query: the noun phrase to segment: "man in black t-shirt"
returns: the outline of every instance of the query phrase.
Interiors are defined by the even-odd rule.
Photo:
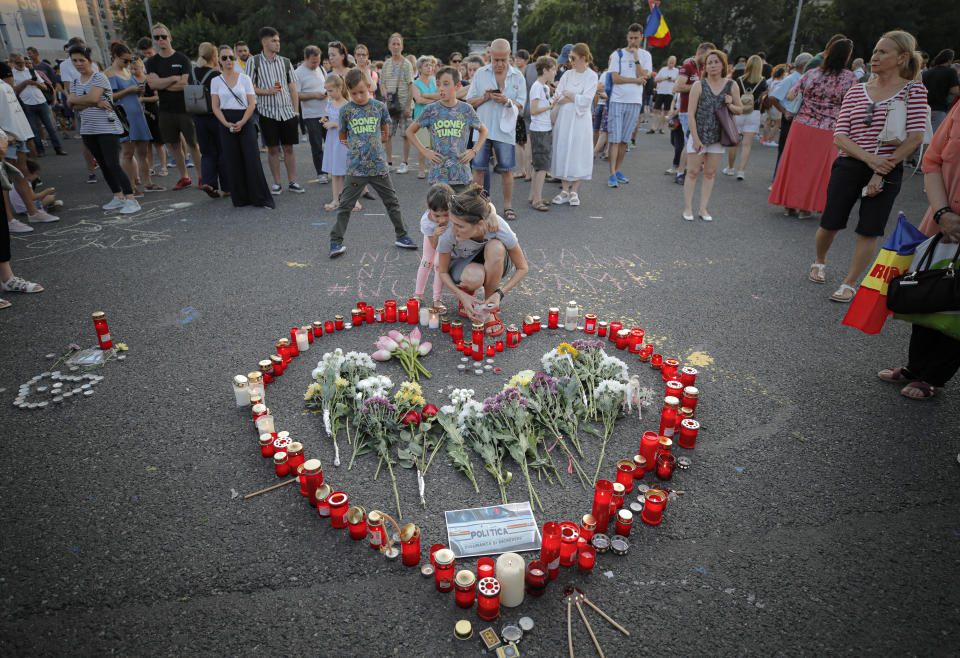
[[[960,83],[957,72],[952,66],[954,51],[950,49],[944,49],[933,59],[933,67],[922,72],[922,81],[928,92],[927,102],[931,110],[931,122],[934,133],[947,115],[949,96],[960,94]]]
[[[185,155],[181,145],[181,134],[192,154],[195,162],[199,164],[201,157],[198,147],[193,117],[185,111],[183,88],[191,82],[192,64],[186,56],[173,50],[169,29],[161,23],[155,23],[151,34],[157,45],[157,54],[147,60],[145,64],[150,87],[158,91],[159,101],[159,114],[158,121],[162,140],[170,150],[180,174],[180,178],[173,189],[178,190],[190,186],[192,182],[187,175]]]

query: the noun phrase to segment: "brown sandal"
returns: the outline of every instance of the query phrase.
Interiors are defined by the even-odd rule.
[[[881,380],[892,383],[899,383],[911,380],[903,374],[906,369],[905,367],[896,367],[894,368],[886,368],[878,372],[877,375]]]
[[[923,381],[913,381],[906,386],[900,391],[901,395],[910,399],[923,401],[934,397],[941,389],[941,387],[935,387]]]
[[[550,210],[550,204],[541,199],[530,203],[534,210],[545,212]]]

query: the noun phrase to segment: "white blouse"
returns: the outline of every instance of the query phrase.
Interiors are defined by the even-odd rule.
[[[219,98],[221,110],[245,110],[247,107],[247,96],[254,96],[254,89],[251,79],[244,73],[240,72],[236,86],[229,87],[223,75],[215,77],[211,84],[211,93],[217,95]]]

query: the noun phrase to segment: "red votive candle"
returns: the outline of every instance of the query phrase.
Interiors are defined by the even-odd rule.
[[[367,537],[367,526],[365,509],[361,506],[354,506],[349,508],[346,514],[346,520],[348,527],[350,538],[356,541],[362,540]]]
[[[683,384],[678,380],[672,379],[667,382],[665,390],[665,397],[673,396],[680,400],[683,390]]]
[[[101,350],[107,350],[113,348],[113,343],[107,322],[105,318],[105,313],[101,311],[97,311],[92,314],[96,334],[98,339],[98,343]]]
[[[506,332],[506,347],[511,348],[517,347],[520,341],[520,333],[515,325],[508,325]]]
[[[618,322],[609,322],[609,333],[608,337],[611,342],[615,342],[619,331],[622,329],[622,323]]]
[[[630,535],[633,519],[633,515],[631,511],[624,509],[620,509],[617,514],[616,527],[616,534],[626,537]]]
[[[299,466],[305,464],[304,450],[303,445],[298,442],[292,442],[287,446],[288,461],[291,471],[293,471]]]
[[[697,387],[693,386],[686,386],[682,391],[681,408],[688,408],[694,412],[697,404],[699,392]]]
[[[625,493],[625,489],[624,485],[616,481],[613,485],[613,491],[611,499],[611,516],[615,516],[617,510],[623,506],[623,500]]]
[[[626,349],[629,343],[630,334],[629,330],[622,329],[617,331],[615,342],[616,348],[620,350]]]
[[[543,524],[542,533],[542,540],[540,557],[540,561],[546,565],[551,580],[557,577],[559,570],[559,565],[562,541],[561,538],[561,524],[554,522],[547,522]]]
[[[289,348],[289,341],[285,338],[277,341],[275,345],[278,354],[282,359],[284,368],[288,365],[291,359]]]
[[[693,386],[695,383],[698,372],[696,368],[688,366],[682,368],[680,371],[680,380],[684,387]]]
[[[656,468],[657,477],[661,480],[667,481],[672,479],[676,461],[674,456],[669,453],[661,452],[657,458],[657,470]]]
[[[630,493],[633,489],[633,481],[635,477],[635,465],[633,460],[619,460],[616,465],[617,469],[616,482],[622,484],[625,489],[625,493]]]
[[[454,553],[450,549],[442,548],[436,552],[434,556],[435,576],[435,586],[437,590],[443,593],[450,592],[454,586],[455,564],[455,558]]]
[[[455,347],[458,352],[464,352],[464,350],[465,346],[463,341],[456,341]]]
[[[412,523],[408,523],[401,528],[400,537],[402,563],[406,566],[415,566],[420,563],[421,555],[421,551],[420,542],[421,532],[418,526]]]
[[[367,306],[363,309],[364,313],[364,321],[369,324],[377,321],[375,313],[376,309],[371,306]]]
[[[494,345],[487,345],[486,348],[486,353],[487,357],[492,357],[496,354],[496,349]]]
[[[484,346],[481,344],[474,343],[471,355],[474,361],[481,361],[483,358],[483,352]]]
[[[478,579],[489,577],[494,577],[495,571],[495,559],[488,557],[480,557],[477,562],[477,573]]]
[[[463,323],[459,320],[453,320],[450,324],[450,336],[453,341],[463,341]]]
[[[382,514],[378,510],[373,510],[367,515],[366,526],[366,535],[370,548],[374,550],[379,550],[382,546],[386,544],[386,534],[383,522]]]
[[[303,464],[290,469],[290,474],[297,476],[299,483],[299,492],[301,496],[307,497],[308,495],[306,484],[306,478]],[[289,456],[288,458],[288,467],[289,465]]]
[[[591,545],[588,544],[581,547],[578,556],[578,566],[580,571],[587,574],[591,572],[596,560],[596,549]]]
[[[472,607],[476,596],[475,593],[477,580],[475,575],[469,570],[461,570],[456,573],[455,580],[455,601],[457,606],[461,608],[468,608]]]
[[[408,324],[418,324],[419,320],[419,301],[414,298],[410,298],[407,303],[407,308]]]
[[[351,311],[351,322],[353,327],[358,327],[363,324],[364,314],[362,308],[356,308]]]
[[[587,313],[584,317],[584,332],[590,334],[596,333],[597,328],[597,315],[592,313]]]
[[[533,333],[540,332],[542,323],[541,316],[534,315],[532,318],[532,323]]]
[[[274,438],[271,433],[265,433],[260,435],[259,439],[259,443],[262,456],[266,458],[272,457],[275,451],[273,444]]]
[[[397,321],[398,312],[394,301],[394,306],[387,306],[385,309],[385,321],[389,323],[396,323]]]
[[[347,524],[345,517],[349,506],[349,499],[347,494],[342,491],[336,491],[327,498],[330,511],[331,526],[338,529],[346,528]]]
[[[643,434],[641,440],[640,454],[645,460],[645,471],[651,471],[655,469],[655,452],[659,443],[659,436],[656,432],[648,431]]]
[[[580,539],[589,542],[592,538],[596,530],[596,521],[592,514],[586,514],[582,516],[579,529]]]
[[[288,457],[286,451],[274,452],[273,459],[275,470],[277,477],[285,477],[289,474]]]
[[[335,321],[326,321],[324,324],[324,329],[327,334],[332,334],[335,330]]]
[[[297,344],[296,337],[296,332],[298,331],[299,327],[294,327],[290,329],[289,349],[291,353],[291,356],[295,357],[299,356],[299,348]]]
[[[658,435],[670,437],[674,435],[677,423],[679,401],[676,397],[665,397],[661,414],[661,420]]]
[[[438,543],[431,546],[429,554],[430,554],[430,561],[433,566],[436,567],[435,556],[438,551],[445,548],[444,544]]]
[[[548,580],[547,570],[545,564],[539,560],[533,560],[527,565],[525,577],[525,592],[531,596],[537,597],[542,596],[545,591]]]
[[[596,522],[596,532],[602,533],[606,532],[609,520],[610,509],[610,505],[613,493],[613,483],[608,480],[602,479],[596,481],[593,505],[592,514]]]
[[[442,332],[449,334],[450,332],[451,324],[449,319],[446,315],[442,315],[441,320],[440,327]]]
[[[560,565],[566,567],[572,566],[576,563],[577,549],[577,542],[579,538],[579,527],[573,522],[566,521],[561,523],[561,542]]]
[[[559,325],[559,307],[552,307],[548,309],[548,329],[558,329]]]
[[[639,328],[634,328],[630,330],[630,336],[628,342],[629,353],[639,354],[643,346],[644,330]]]
[[[334,320],[334,326],[337,331],[343,330],[345,325],[344,324],[344,317],[341,315],[335,315]],[[333,333],[328,330],[327,333]]]
[[[324,517],[330,517],[330,510],[328,500],[332,490],[329,484],[321,484],[314,493],[314,500],[319,516]]]
[[[479,580],[477,587],[477,613],[480,618],[486,621],[495,621],[500,615],[500,595],[501,587],[499,581],[494,577],[487,577]]]
[[[300,329],[305,332],[308,340],[308,345],[312,344],[314,340],[314,336],[313,329],[312,325],[305,325]]]
[[[270,356],[273,373],[274,378],[278,377],[282,375],[284,370],[284,365],[282,357],[278,353]]]
[[[634,480],[642,479],[646,469],[646,458],[642,455],[634,455],[633,462],[635,466],[634,475]]]
[[[504,348],[504,342],[501,340],[497,340],[495,343],[495,351],[498,352],[503,352]]]
[[[695,448],[700,424],[697,420],[691,419],[683,419],[680,424],[680,429],[678,441],[679,446],[686,449],[691,449]]]
[[[666,381],[677,376],[679,364],[678,360],[674,359],[664,359],[662,364],[661,371],[662,380]]]
[[[323,325],[322,321],[314,321],[312,324],[312,331],[314,338],[318,338],[322,337],[323,333]]]
[[[323,484],[323,477],[322,464],[319,459],[311,459],[305,461],[303,465],[308,495],[312,499],[315,491],[317,487]]]
[[[597,325],[597,331],[598,337],[604,338],[607,337],[608,329],[608,323],[604,321],[599,321]]]
[[[649,525],[659,525],[662,520],[662,514],[665,508],[667,501],[667,493],[661,490],[655,489],[649,489],[644,493],[645,501],[644,508],[640,515],[643,522]]]
[[[408,311],[406,306],[401,306],[397,308],[398,321],[401,323],[406,323],[408,316]]]
[[[655,370],[661,370],[663,360],[662,355],[658,354],[652,354],[650,362],[651,368]]]

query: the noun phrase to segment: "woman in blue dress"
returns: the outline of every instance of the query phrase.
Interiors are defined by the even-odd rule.
[[[113,89],[114,102],[124,108],[129,124],[129,135],[121,139],[121,166],[133,185],[134,197],[143,197],[143,190],[150,192],[163,191],[165,188],[154,183],[150,175],[152,138],[140,100],[145,88],[132,77],[129,67],[135,56],[123,42],[115,41],[110,46],[112,64],[105,72]]]

